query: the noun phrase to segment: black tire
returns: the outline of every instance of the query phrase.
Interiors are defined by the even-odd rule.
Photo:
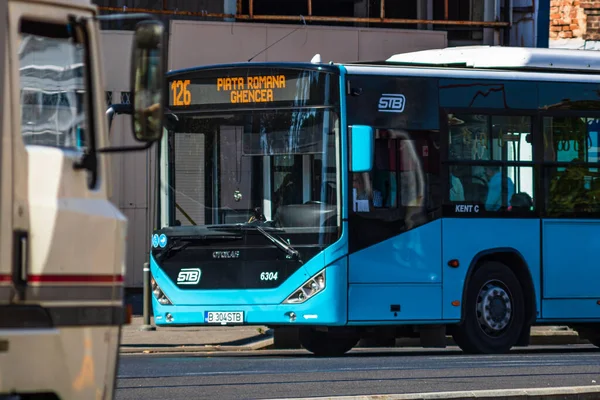
[[[600,335],[596,336],[592,336],[588,338],[587,338],[590,343],[597,347],[600,347]]]
[[[277,327],[273,329],[274,333],[273,337],[274,341],[273,346],[274,349],[297,349],[301,348],[301,345],[299,337],[299,329],[296,327]]]
[[[599,348],[600,348],[600,335],[597,335],[593,336],[587,337],[587,340],[593,345]]]
[[[600,348],[600,330],[597,328],[592,328],[584,326],[572,326],[571,328],[577,332],[581,340],[587,340],[593,345]]]
[[[317,356],[334,357],[342,356],[349,351],[358,343],[360,336],[355,330],[330,328],[328,331],[320,331],[308,327],[300,329],[299,336],[302,346],[307,350]]]
[[[456,343],[465,353],[478,354],[499,354],[508,352],[511,348],[517,344],[525,322],[525,312],[523,290],[516,276],[505,264],[494,261],[488,261],[475,271],[469,282],[464,305],[464,321],[453,329],[453,338]],[[508,307],[506,301],[507,297],[510,302]],[[486,311],[482,312],[485,307]]]

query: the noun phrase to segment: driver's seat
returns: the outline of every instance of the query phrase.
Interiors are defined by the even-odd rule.
[[[461,179],[461,183],[462,182],[465,199],[466,202],[481,204],[485,204],[487,197],[488,189],[486,185],[471,176],[468,176]]]

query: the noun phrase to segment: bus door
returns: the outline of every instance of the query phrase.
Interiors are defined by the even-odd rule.
[[[350,261],[349,319],[357,321],[376,320],[408,320],[441,319],[442,313],[441,221],[430,219],[439,205],[438,192],[433,192],[439,185],[439,152],[433,144],[439,133],[424,131],[410,131],[402,129],[375,129],[375,149],[373,170],[367,173],[350,173],[353,186],[349,209],[350,249]]]
[[[597,218],[600,208],[597,197],[600,192],[600,119],[575,116],[545,116],[543,122],[545,161],[563,163],[545,167],[546,207],[547,215],[542,221],[543,300],[542,309],[543,318],[557,319],[582,318],[600,318],[600,308],[597,303],[600,298],[600,269],[597,255],[600,222]]]

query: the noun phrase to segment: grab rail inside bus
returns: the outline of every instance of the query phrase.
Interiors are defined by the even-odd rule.
[[[175,202],[175,206],[193,226],[197,225],[195,221],[191,218],[177,202]]]

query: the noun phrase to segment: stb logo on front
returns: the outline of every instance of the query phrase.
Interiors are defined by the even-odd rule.
[[[405,106],[405,96],[401,94],[384,94],[379,98],[378,109],[379,112],[384,112],[403,113]]]
[[[200,280],[201,276],[201,270],[198,268],[185,268],[180,270],[177,279],[177,284],[182,285],[189,285],[198,284]]]

